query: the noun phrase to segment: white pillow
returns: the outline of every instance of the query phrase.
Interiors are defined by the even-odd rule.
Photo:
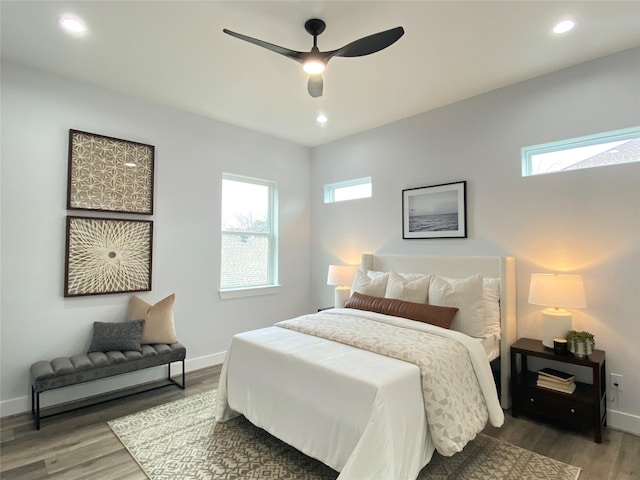
[[[376,278],[370,278],[367,273],[361,270],[357,270],[354,279],[351,289],[351,293],[356,292],[369,296],[380,297],[384,297],[389,276],[389,273],[382,273],[374,277]]]
[[[375,271],[371,270],[367,270],[367,276],[370,278],[377,278],[377,277],[386,275],[389,272]]]
[[[485,312],[483,337],[487,337],[494,334],[499,338],[501,333],[500,310],[500,278],[491,278],[483,277],[483,294],[484,314]]]
[[[430,278],[430,274],[416,273],[399,273],[397,274],[401,276],[405,279],[410,281],[415,280],[426,277]]]
[[[397,274],[403,277],[407,280],[416,280],[416,279],[430,276],[429,274],[419,273],[399,273]],[[367,275],[371,278],[375,278],[381,275],[385,275],[390,272],[375,271],[371,270],[367,270]]]
[[[390,272],[385,294],[385,298],[397,299],[410,302],[426,304],[430,277],[425,275],[410,280],[400,274],[394,272]]]
[[[480,273],[466,278],[460,279],[447,278],[436,275],[432,275],[430,283],[428,296],[430,304],[442,306],[457,307],[459,310],[453,320],[451,329],[461,332],[474,337],[482,337],[484,332],[483,278]]]

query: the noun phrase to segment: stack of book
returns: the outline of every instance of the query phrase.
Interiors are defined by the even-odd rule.
[[[537,386],[554,390],[570,394],[574,392],[576,387],[574,375],[563,372],[550,368],[544,368],[538,371],[538,375]]]

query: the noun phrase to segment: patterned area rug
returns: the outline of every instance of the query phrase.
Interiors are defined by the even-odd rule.
[[[216,391],[209,391],[109,422],[109,425],[151,480],[198,479],[233,480],[240,479],[280,480],[335,480],[339,474],[320,462],[308,457],[256,427],[242,417],[223,423],[215,423],[213,415]],[[514,479],[577,480],[580,469],[481,434],[459,453],[451,457],[442,457],[436,453],[430,463],[421,471],[418,480],[461,480]]]

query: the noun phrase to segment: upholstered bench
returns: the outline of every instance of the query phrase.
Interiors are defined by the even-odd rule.
[[[135,393],[139,393],[171,385],[176,385],[183,389],[185,388],[185,365],[186,349],[180,342],[170,344],[149,344],[141,345],[140,351],[109,351],[103,352],[97,351],[66,357],[57,358],[51,361],[40,361],[31,365],[30,372],[32,411],[36,429],[40,430],[40,421],[45,418],[75,410],[74,408],[46,416],[40,416],[40,393],[74,385],[166,364],[168,368],[167,382]],[[171,364],[175,362],[182,362],[182,383],[178,382],[171,377]],[[121,398],[132,394],[116,397]]]

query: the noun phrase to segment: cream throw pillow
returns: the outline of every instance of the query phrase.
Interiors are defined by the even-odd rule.
[[[366,272],[357,269],[351,289],[351,293],[357,292],[366,295],[376,297],[384,297],[389,276],[389,273],[384,273],[377,275],[372,279]]]
[[[129,320],[145,320],[140,341],[141,344],[153,344],[164,343],[169,344],[177,342],[174,323],[173,311],[175,300],[175,293],[152,305],[149,304],[135,295],[131,297],[129,308]]]
[[[419,303],[423,304],[427,303],[427,299],[430,276],[423,276],[410,280],[401,275],[394,272],[390,272],[385,294],[385,298],[396,299],[402,300],[408,302]]]
[[[454,319],[450,328],[473,337],[482,337],[484,329],[483,277],[479,274],[460,279],[447,278],[436,275],[431,276],[428,297],[430,304],[442,306],[457,307],[459,310]]]
[[[500,301],[500,278],[491,278],[483,277],[483,298],[485,318],[484,321],[484,327],[482,337],[486,337],[491,335],[495,335],[499,338],[501,334]]]

